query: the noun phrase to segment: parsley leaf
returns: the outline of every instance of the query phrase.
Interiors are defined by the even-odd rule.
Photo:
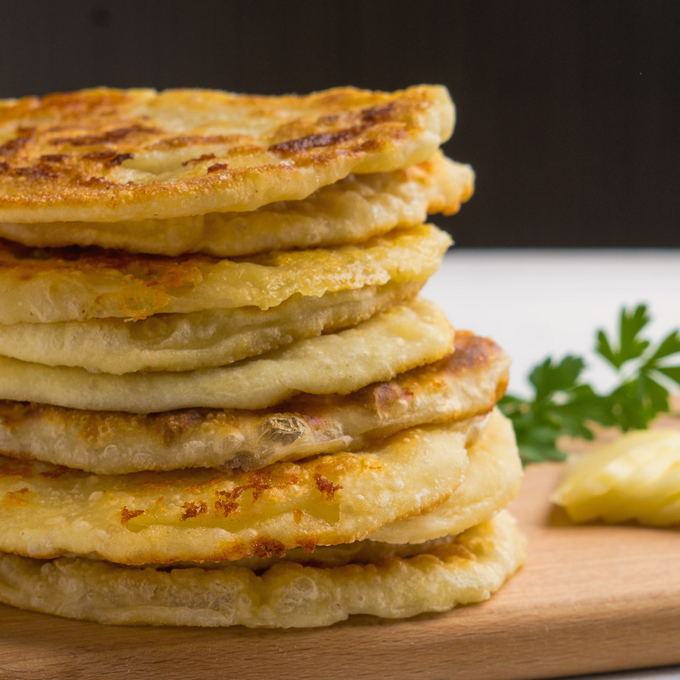
[[[645,305],[638,305],[634,310],[629,311],[624,308],[620,311],[619,322],[619,347],[613,347],[605,332],[601,329],[597,331],[596,352],[616,368],[621,368],[628,360],[640,357],[649,345],[649,341],[638,338],[640,331],[651,321]]]
[[[594,437],[593,424],[619,427],[623,430],[646,427],[658,414],[669,410],[669,387],[680,384],[680,364],[671,365],[671,360],[680,354],[680,330],[674,330],[655,345],[642,334],[650,322],[647,306],[641,304],[631,310],[623,308],[619,314],[618,337],[615,342],[601,329],[596,332],[595,352],[616,372],[618,383],[610,393],[600,394],[581,379],[587,362],[581,357],[568,355],[557,361],[548,357],[530,372],[529,381],[533,388],[533,398],[525,399],[507,394],[498,405],[513,422],[524,464],[549,460],[562,460],[566,455],[558,449],[559,437],[566,436],[590,439]]]

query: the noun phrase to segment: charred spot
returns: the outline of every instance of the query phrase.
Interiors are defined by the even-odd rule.
[[[371,152],[379,150],[381,147],[380,143],[376,140],[370,139],[361,143],[357,149],[357,150],[365,152]]]
[[[226,170],[229,168],[228,164],[224,163],[217,163],[208,167],[207,172],[210,173]]]
[[[116,152],[111,150],[102,150],[100,151],[95,151],[84,154],[83,158],[89,160],[104,161],[109,160],[115,156],[116,156]]]
[[[86,146],[118,142],[134,134],[149,134],[161,132],[157,129],[152,127],[137,124],[126,127],[113,129],[97,135],[84,135],[73,137],[59,137],[51,140],[50,144],[68,144],[74,146]]]
[[[104,151],[90,151],[90,153],[86,153],[83,157],[89,161],[101,161],[110,163],[113,165],[120,165],[122,162],[135,157],[130,153],[117,153],[114,151],[108,149]]]
[[[325,496],[327,500],[332,500],[335,494],[335,492],[343,488],[342,485],[338,485],[334,484],[329,480],[317,472],[315,475],[315,482],[318,490]]]
[[[40,163],[34,166],[28,166],[16,167],[11,170],[12,175],[19,177],[23,177],[31,179],[49,179],[56,178],[58,175],[52,167],[46,164]]]
[[[17,130],[20,136],[10,140],[0,145],[0,155],[7,156],[13,155],[25,146],[29,140],[28,134],[22,135],[22,127]]]
[[[152,414],[149,416],[149,420],[153,426],[157,429],[166,445],[170,445],[177,437],[185,434],[187,430],[195,427],[204,422],[205,416],[200,410],[193,409],[166,413]]]
[[[125,161],[134,158],[133,154],[129,153],[124,153],[122,154],[116,154],[109,162],[113,165],[118,165]]]
[[[51,163],[61,163],[69,157],[65,154],[44,154],[40,156],[40,161]]]
[[[78,178],[77,183],[82,186],[86,187],[99,188],[108,188],[116,185],[114,183],[104,178],[95,176],[92,176],[87,178]]]
[[[96,151],[88,153],[83,156],[84,159],[105,162],[107,162],[113,165],[118,165],[127,160],[133,158],[133,154],[129,153],[124,153],[120,154],[110,150],[105,150],[101,151]]]
[[[225,517],[229,517],[234,512],[238,509],[239,505],[236,501],[229,499],[229,492],[223,491],[216,492],[218,497],[214,504],[215,510]]]
[[[193,518],[206,513],[207,511],[207,504],[202,501],[197,502],[185,502],[182,507],[183,507],[183,511],[181,517],[182,520],[186,520],[190,518]]]
[[[232,493],[234,494],[234,498],[238,498],[243,493],[248,490],[251,490],[253,494],[253,500],[257,500],[265,491],[272,488],[271,481],[269,475],[257,472],[250,476],[248,484],[235,487]]]
[[[8,476],[31,477],[33,472],[33,465],[28,461],[12,460],[8,460],[0,465],[0,475]]]
[[[294,153],[306,150],[306,149],[331,146],[345,142],[358,136],[364,130],[364,126],[358,126],[336,132],[322,133],[317,133],[271,145],[268,150],[283,153]]]
[[[54,466],[53,468],[47,471],[40,473],[40,476],[50,479],[56,479],[67,473],[69,470],[69,468],[62,466]]]
[[[258,557],[262,558],[277,557],[281,558],[285,556],[286,550],[285,545],[281,542],[275,539],[268,537],[262,537],[251,542],[251,547],[252,553]]]
[[[9,170],[10,169],[10,165],[6,162],[4,161],[0,161],[0,172],[4,172]]]
[[[182,163],[182,166],[186,166],[213,159],[216,157],[214,153],[206,153],[208,154],[203,154],[199,157],[187,160]]]
[[[126,524],[130,520],[135,518],[143,514],[144,514],[145,510],[129,510],[125,505],[121,510],[121,523]]]
[[[247,484],[237,486],[230,491],[222,490],[216,491],[217,500],[215,502],[215,509],[226,517],[233,513],[239,506],[238,499],[247,491],[252,491],[252,495],[253,501],[257,501],[264,491],[272,488],[271,481],[268,475],[257,472],[251,475]]]
[[[379,105],[362,110],[360,113],[362,121],[373,124],[391,119],[395,110],[395,102],[390,102],[383,105]]]

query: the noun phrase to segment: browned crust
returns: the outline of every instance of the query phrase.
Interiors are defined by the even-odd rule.
[[[188,286],[194,286],[203,280],[203,266],[219,262],[221,258],[196,254],[173,257],[159,255],[139,254],[93,247],[70,247],[43,249],[26,246],[0,238],[0,270],[9,270],[18,281],[25,282],[39,277],[43,274],[58,271],[65,271],[75,276],[112,271],[146,285],[149,289],[158,291],[159,295],[164,296],[167,291],[179,291]]]
[[[479,374],[506,356],[503,351],[492,339],[475,335],[471,332],[457,330],[455,334],[455,351],[438,361],[401,374],[390,381],[372,384],[348,395],[299,395],[274,407],[260,410],[242,411],[231,409],[188,409],[146,414],[81,410],[35,403],[0,401],[0,424],[9,430],[44,418],[66,423],[74,428],[93,445],[99,445],[103,433],[138,426],[149,432],[163,445],[170,446],[176,439],[186,436],[188,431],[197,430],[206,423],[230,425],[245,417],[260,418],[281,413],[281,427],[262,434],[272,439],[296,438],[301,428],[290,428],[291,419],[300,419],[312,429],[321,425],[326,415],[346,405],[355,405],[373,412],[384,412],[399,400],[411,400],[417,390],[422,390],[425,383],[440,385],[444,376],[462,380],[467,376]],[[499,400],[506,391],[509,377],[507,370],[503,370],[496,384],[495,401]],[[477,409],[459,413],[460,420],[478,415]],[[278,421],[270,417],[268,421],[270,428]],[[24,462],[16,461],[16,466],[23,466]],[[3,452],[4,455],[12,456],[12,452]],[[7,473],[0,466],[0,474]]]
[[[424,385],[444,386],[444,378],[463,380],[467,376],[478,375],[493,364],[506,356],[503,350],[491,339],[479,336],[469,331],[456,330],[455,335],[454,351],[440,360],[401,374],[390,381],[372,384],[348,395],[300,395],[289,401],[276,407],[277,410],[289,410],[311,419],[317,414],[328,413],[342,405],[352,403],[378,413],[386,411],[397,401],[412,401],[417,390],[422,391]],[[504,395],[509,381],[509,373],[505,369],[496,384],[496,402]],[[459,418],[464,419],[479,414],[474,410],[460,413]]]
[[[173,217],[223,210],[248,210],[276,200],[300,198],[353,172],[372,172],[371,161],[380,155],[394,155],[390,170],[425,158],[399,160],[398,156],[408,155],[417,139],[434,135],[444,142],[452,130],[453,112],[444,87],[420,86],[394,93],[372,92],[345,87],[303,96],[263,97],[204,90],[120,90],[101,88],[0,102],[0,220],[22,222],[75,219],[92,221],[135,219],[142,205],[150,217]],[[225,127],[224,111],[233,112],[237,120],[262,121],[261,127],[250,134],[213,133],[210,128]],[[146,166],[137,168],[137,158],[166,152],[167,162],[151,177]],[[275,188],[259,203],[254,189],[264,177],[270,177]],[[164,122],[171,111],[174,123],[186,116],[181,132]]]

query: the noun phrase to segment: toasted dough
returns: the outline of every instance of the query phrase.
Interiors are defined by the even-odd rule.
[[[0,600],[11,605],[57,615],[111,624],[156,625],[282,627],[308,627],[329,625],[355,614],[368,614],[386,618],[404,618],[427,612],[439,612],[488,599],[525,561],[525,542],[511,516],[504,511],[491,521],[468,531],[452,540],[408,558],[394,557],[376,564],[353,564],[332,568],[316,568],[283,561],[259,575],[243,567],[173,569],[169,572],[152,569],[132,569],[85,559],[62,559],[46,562],[9,555],[0,556]]]
[[[448,499],[423,514],[396,521],[383,527],[363,541],[333,546],[319,546],[311,552],[298,548],[286,552],[284,560],[315,566],[339,566],[350,563],[383,561],[395,557],[406,557],[422,552],[429,552],[431,548],[447,542],[451,537],[491,519],[506,506],[519,490],[522,468],[510,423],[497,412],[490,415],[461,423],[460,427],[467,430],[469,461],[464,478]],[[211,565],[189,563],[182,566],[223,566],[230,564],[261,570],[272,566],[280,559],[251,557],[229,563],[222,563]],[[406,542],[398,542],[401,536]]]
[[[116,563],[134,564],[232,560],[247,557],[283,556],[287,549],[352,542],[363,539],[386,523],[425,511],[446,499],[462,480],[468,461],[466,438],[473,427],[454,424],[406,430],[364,452],[344,452],[310,458],[298,463],[280,462],[255,472],[192,470],[99,476],[40,463],[0,458],[0,550],[48,559],[66,554],[93,555]]]
[[[0,240],[0,323],[51,322],[115,317],[129,319],[143,319],[157,313],[184,313],[214,309],[229,309],[251,306],[266,309],[276,306],[295,295],[311,296],[378,285],[424,281],[435,272],[452,239],[432,225],[421,225],[380,236],[358,245],[300,251],[267,253],[245,261],[214,258],[200,255],[175,258],[88,249],[35,250]]]
[[[286,250],[294,248],[326,247],[362,241],[400,226],[413,226],[424,222],[428,213],[454,214],[473,192],[474,175],[470,167],[448,160],[438,153],[426,162],[391,172],[349,176],[333,184],[319,189],[306,199],[297,201],[281,201],[244,213],[214,213],[178,218],[107,222],[0,223],[0,236],[29,246],[56,247],[76,245],[101,247],[174,256],[182,254],[200,252],[222,257],[243,256],[270,250]]]
[[[427,160],[452,133],[454,110],[445,87],[417,86],[393,94],[341,88],[303,96],[261,97],[206,90],[130,90],[96,89],[0,102],[0,222],[109,221],[180,217],[214,212],[251,210],[275,201],[305,198],[317,189],[352,174],[390,171]]]
[[[167,470],[188,467],[238,467],[257,469],[280,460],[295,460],[317,454],[362,447],[379,437],[416,425],[469,418],[489,411],[504,392],[507,384],[509,359],[494,342],[458,330],[455,335],[455,351],[440,361],[399,375],[389,382],[376,383],[344,396],[298,396],[275,408],[263,411],[193,409],[148,415],[88,411],[6,401],[0,403],[0,448],[6,455],[18,458],[35,459],[102,474],[113,474],[152,470]]]
[[[440,359],[452,350],[453,334],[444,314],[432,303],[417,299],[406,305],[391,308],[353,328],[336,333],[302,340],[263,356],[223,367],[181,372],[134,373],[122,375],[97,374],[78,368],[51,367],[0,357],[0,399],[37,402],[82,409],[144,413],[199,407],[257,409],[272,406],[298,393],[325,394],[353,392],[373,382],[389,380],[399,373]]]
[[[368,538],[372,540],[396,544],[419,543],[458,533],[487,520],[509,503],[519,490],[522,474],[522,467],[511,421],[503,416],[498,410],[490,415],[488,422],[470,448],[470,461],[464,482],[458,486],[450,497],[432,510],[421,515],[407,518],[382,527]]]
[[[118,374],[145,371],[184,371],[230,364],[243,359],[259,355],[298,340],[351,327],[392,306],[402,304],[413,298],[424,282],[414,281],[400,284],[393,283],[334,292],[317,297],[294,295],[280,305],[266,310],[249,307],[221,310],[208,310],[183,314],[161,314],[137,321],[118,319],[93,319],[85,321],[0,325],[0,355],[50,366],[76,366],[95,372]]]

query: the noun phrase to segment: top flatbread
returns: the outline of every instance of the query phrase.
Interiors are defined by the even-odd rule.
[[[51,221],[110,221],[175,217],[227,211],[247,211],[275,201],[305,198],[317,189],[353,173],[387,172],[427,160],[452,133],[455,112],[445,87],[419,86],[392,93],[343,88],[300,96],[264,97],[205,90],[96,89],[0,102],[0,221],[28,222]]]

